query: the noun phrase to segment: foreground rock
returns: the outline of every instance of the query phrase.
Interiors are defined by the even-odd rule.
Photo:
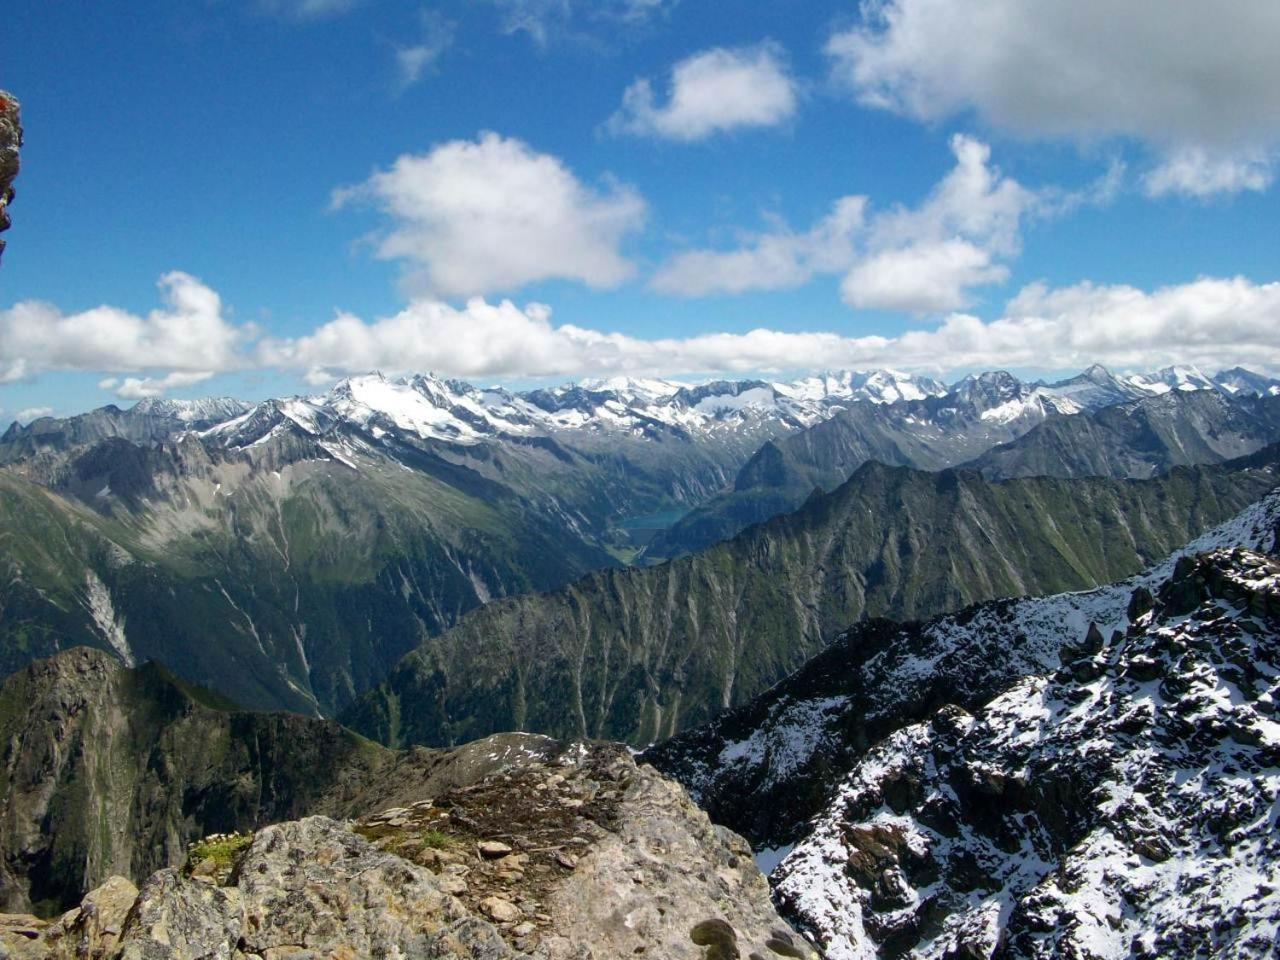
[[[952,706],[895,733],[865,755],[813,832],[774,873],[781,901],[820,941],[830,960],[885,957],[954,958],[1271,957],[1280,941],[1280,834],[1275,831],[1280,778],[1280,561],[1239,548],[1184,557],[1160,587],[1133,591],[1127,630],[1110,635],[1094,626],[1061,651],[1056,671],[1020,682],[973,714]]]
[[[564,747],[544,738],[508,736],[472,745],[477,759],[489,750],[515,759],[468,785],[446,788],[433,797],[406,789],[393,806],[359,820],[343,822],[317,816],[267,827],[242,841],[233,837],[198,846],[186,865],[160,870],[143,883],[125,912],[120,909],[125,880],[111,880],[112,896],[96,891],[81,906],[48,926],[28,916],[0,922],[0,939],[15,957],[116,957],[140,960],[195,958],[414,957],[563,960],[650,957],[681,958],[812,956],[811,950],[778,916],[743,839],[710,823],[679,787],[650,768],[638,768],[623,748],[609,745]],[[202,851],[232,851],[222,863]]]
[[[20,120],[20,106],[16,98],[4,90],[0,90],[0,232],[7,230],[12,223],[7,208],[14,198],[13,182],[19,171],[19,151],[22,144],[23,132]],[[5,248],[5,240],[0,237],[0,256]]]

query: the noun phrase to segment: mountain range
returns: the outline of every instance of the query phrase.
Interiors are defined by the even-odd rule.
[[[0,533],[9,548],[0,564],[0,669],[11,670],[77,642],[116,652],[127,663],[155,659],[244,705],[334,715],[384,679],[400,658],[492,600],[561,588],[591,573],[655,559],[689,525],[677,518],[713,510],[735,475],[750,489],[787,493],[765,514],[800,505],[816,478],[768,487],[774,449],[819,451],[832,465],[815,485],[843,483],[866,457],[933,468],[976,457],[1045,423],[1096,417],[1116,404],[1162,402],[1177,408],[1212,398],[1204,415],[1180,419],[1210,429],[1219,417],[1219,440],[1198,446],[1172,432],[1186,455],[1153,457],[1159,467],[1254,449],[1269,437],[1253,410],[1274,402],[1257,396],[1280,386],[1236,371],[1215,380],[1178,371],[1123,380],[1095,368],[1058,384],[1025,384],[1006,374],[975,375],[949,388],[927,379],[886,372],[831,374],[785,383],[725,380],[691,388],[663,381],[614,380],[515,393],[422,376],[393,381],[377,375],[343,381],[326,395],[247,404],[232,400],[143,400],[128,411],[109,406],[83,415],[11,426],[0,439]],[[882,442],[854,444],[843,438],[861,436],[850,424],[880,424]],[[1072,475],[1081,463],[1064,459],[1058,474]]]
[[[994,483],[971,471],[925,472],[868,462],[831,494],[815,495],[800,510],[748,529],[734,539],[660,566],[598,572],[560,590],[490,602],[404,659],[381,685],[340,715],[346,724],[382,743],[451,744],[512,727],[564,736],[621,739],[639,746],[667,737],[748,699],[792,672],[850,624],[864,617],[920,618],[988,599],[1083,588],[1133,574],[1264,495],[1280,482],[1280,445],[1245,458],[1209,467],[1179,468],[1151,480],[1024,478]]]
[[[514,393],[428,377],[347,379],[323,396],[262,401],[157,399],[9,428],[0,443],[0,669],[0,736],[8,746],[0,791],[0,906],[48,917],[0,916],[0,947],[17,957],[283,955],[296,948],[479,957],[600,955],[765,956],[854,958],[1083,955],[1254,954],[1280,929],[1272,819],[1280,494],[1280,384],[1239,369],[1210,377],[1185,368],[1119,378],[1096,366],[1066,381],[1027,383],[997,371],[946,384],[887,372],[690,385],[625,379]],[[320,921],[341,901],[342,930]],[[776,909],[751,858],[772,876]]]
[[[831,490],[867,460],[931,470],[961,465],[974,467],[993,480],[1030,475],[1148,477],[1173,466],[1217,462],[1252,452],[1280,438],[1280,396],[1265,382],[1246,381],[1237,371],[1221,375],[1221,384],[1181,368],[1123,381],[1096,365],[1076,377],[1052,385],[1026,384],[1003,373],[983,374],[956,385],[948,394],[910,402],[852,406],[813,428],[766,442],[738,472],[732,488],[701,504],[654,538],[645,552],[650,559],[695,551],[734,534],[748,525],[796,508],[816,488]]]

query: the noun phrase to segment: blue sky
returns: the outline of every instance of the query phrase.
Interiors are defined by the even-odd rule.
[[[1279,201],[1271,173],[1280,136],[1280,15],[1275,4],[1244,0],[1226,21],[1208,5],[1172,0],[1157,21],[1143,5],[1081,0],[1067,17],[1026,0],[993,0],[979,12],[956,0],[888,0],[884,3],[506,0],[427,4],[384,0],[136,0],[131,4],[9,0],[0,86],[21,98],[26,139],[0,279],[0,421],[44,407],[62,414],[153,393],[258,396],[315,389],[365,365],[519,383],[609,373],[682,375],[889,365],[947,376],[990,365],[1052,373],[1098,360],[1121,369],[1184,362],[1280,371]]]

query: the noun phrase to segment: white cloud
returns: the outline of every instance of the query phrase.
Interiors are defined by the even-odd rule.
[[[538,377],[612,374],[657,375],[884,366],[942,373],[968,368],[1023,367],[1075,370],[1096,361],[1120,368],[1147,368],[1174,363],[1193,363],[1213,370],[1239,364],[1280,372],[1280,344],[1274,332],[1280,320],[1280,283],[1255,284],[1245,279],[1204,279],[1148,293],[1126,285],[1097,286],[1086,283],[1054,290],[1036,284],[1025,288],[1007,304],[1003,317],[990,321],[955,312],[935,326],[920,326],[895,336],[846,336],[833,332],[784,332],[761,328],[740,334],[710,333],[681,338],[642,339],[615,332],[552,323],[548,307],[536,305],[520,309],[507,300],[493,305],[477,298],[460,309],[439,302],[417,301],[395,316],[371,322],[344,314],[302,338],[264,341],[258,356],[259,363],[306,374],[315,382],[374,369],[398,372],[430,370],[465,377]]]
[[[1030,0],[988,0],[980,5],[954,0],[874,0],[864,5],[864,24],[835,34],[827,45],[838,77],[851,86],[860,102],[931,120],[972,107],[994,124],[1018,133],[1078,136],[1132,135],[1155,143],[1232,143],[1280,136],[1280,6],[1270,0],[1235,0],[1227,10],[1196,0],[1163,0],[1159,4],[1089,0],[1048,4]]]
[[[49,370],[99,370],[123,372],[159,369],[188,372],[215,369],[231,369],[243,362],[239,349],[255,333],[251,325],[236,326],[226,318],[219,294],[192,276],[177,271],[163,275],[159,283],[163,306],[141,317],[108,305],[73,314],[64,314],[51,304],[27,300],[0,312],[0,383],[19,380]]]
[[[1237,155],[1215,156],[1200,148],[1188,148],[1175,152],[1143,177],[1143,187],[1149,196],[1158,197],[1173,194],[1202,198],[1224,194],[1235,194],[1244,191],[1264,192],[1270,185],[1274,176],[1269,158],[1260,152]]]
[[[406,262],[410,289],[445,297],[468,296],[518,288],[528,283],[551,278],[575,279],[593,287],[613,287],[631,276],[633,267],[620,251],[624,238],[643,224],[646,204],[631,187],[610,182],[598,190],[581,182],[558,158],[537,152],[519,140],[484,132],[477,141],[450,141],[422,155],[401,155],[388,170],[377,172],[364,184],[335,192],[334,205],[340,207],[361,199],[373,203],[391,220],[393,226],[376,240],[377,257]]]
[[[917,208],[897,207],[874,217],[870,224],[866,256],[854,265],[842,284],[842,295],[852,306],[924,313],[958,309],[971,303],[972,288],[1005,281],[1009,271],[995,260],[1015,256],[1021,248],[1021,221],[1041,208],[1042,198],[990,165],[990,147],[972,138],[957,134],[950,142],[957,164]]]
[[[31,407],[20,410],[15,414],[15,419],[21,423],[29,423],[34,420],[53,415],[53,408],[49,406],[40,406],[38,407]]]
[[[1159,4],[1102,0],[1044,3],[1033,0],[991,0],[978,4],[954,0],[867,0],[860,25],[833,34],[827,46],[835,77],[863,104],[930,121],[972,109],[996,127],[1021,135],[1090,139],[1114,136],[1134,137],[1175,158],[1185,150],[1210,150],[1219,154],[1264,149],[1280,140],[1280,6],[1272,0],[1235,0],[1226,10],[1199,0],[1163,0]],[[1163,167],[1150,175],[1169,192],[1232,192],[1260,182],[1258,174],[1232,176],[1162,172]]]
[[[954,239],[936,243],[918,243],[872,255],[860,261],[842,280],[841,291],[844,301],[854,307],[909,311],[917,313],[942,312],[968,303],[971,288],[1004,281],[1008,276],[1008,268],[992,263],[992,253],[964,240]]]
[[[674,65],[668,86],[665,104],[657,105],[650,80],[641,78],[626,89],[620,109],[606,125],[613,132],[656,136],[674,140],[691,141],[739,128],[776,126],[793,116],[797,102],[797,89],[776,45],[767,43],[755,47],[734,49],[714,48],[694,55]]]
[[[840,270],[855,259],[854,243],[864,224],[865,196],[847,196],[837,201],[831,212],[806,233],[795,233],[784,227],[775,232],[755,235],[737,250],[693,250],[677,255],[660,267],[651,280],[651,286],[661,292],[687,296],[701,296],[718,293],[736,294],[751,290],[769,290],[800,286],[816,274]]]
[[[894,336],[850,336],[833,331],[787,332],[761,328],[742,333],[709,333],[649,340],[610,330],[553,323],[549,307],[472,299],[461,308],[433,300],[416,300],[393,316],[368,321],[345,313],[299,337],[267,337],[252,345],[242,336],[228,350],[205,350],[190,368],[153,376],[107,377],[98,384],[130,400],[202,382],[215,372],[272,368],[320,381],[376,369],[397,373],[428,371],[473,378],[561,377],[609,374],[670,375],[836,368],[891,367],[942,373],[975,368],[1020,367],[1067,370],[1098,362],[1120,369],[1187,363],[1213,370],[1239,365],[1280,374],[1280,282],[1260,284],[1240,277],[1201,279],[1148,292],[1130,286],[1081,284],[1054,289],[1034,284],[1021,289],[995,321],[955,312],[935,324],[919,323]],[[43,345],[63,360],[38,369],[112,369],[116,354],[79,350],[73,366],[54,338],[82,339],[85,325],[53,323]],[[150,361],[118,369],[176,366],[174,351],[140,350]],[[216,294],[204,287],[191,298],[217,302]],[[156,310],[141,324],[163,325]],[[99,308],[103,316],[124,315],[110,308]],[[133,336],[135,347],[146,338]]]
[[[421,33],[419,41],[413,45],[396,48],[396,60],[400,85],[404,88],[414,85],[429,71],[434,70],[438,61],[453,43],[457,25],[441,15],[438,11],[424,10],[421,15]]]
[[[950,141],[956,164],[917,207],[896,206],[864,217],[865,197],[845,197],[838,201],[830,214],[808,232],[798,234],[785,229],[753,237],[737,250],[693,250],[674,257],[659,269],[652,283],[657,290],[691,296],[796,286],[821,273],[846,273],[843,291],[846,301],[857,307],[937,313],[966,306],[972,299],[972,288],[1003,281],[1009,273],[999,261],[1019,253],[1022,221],[1031,215],[1051,215],[1092,197],[1097,188],[1078,194],[1029,190],[991,165],[988,145],[959,134]]]
[[[99,387],[105,389],[113,389],[116,395],[123,399],[139,400],[144,398],[161,396],[170,390],[192,386],[205,381],[214,376],[212,371],[197,371],[193,372],[173,372],[158,378],[147,377],[143,378],[127,377],[117,383],[115,377],[99,382]]]

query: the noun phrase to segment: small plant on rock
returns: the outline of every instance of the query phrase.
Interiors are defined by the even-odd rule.
[[[202,863],[206,860],[212,860],[221,869],[230,868],[251,843],[254,835],[250,833],[219,833],[210,835],[192,843],[188,850],[188,863],[194,866]]]

